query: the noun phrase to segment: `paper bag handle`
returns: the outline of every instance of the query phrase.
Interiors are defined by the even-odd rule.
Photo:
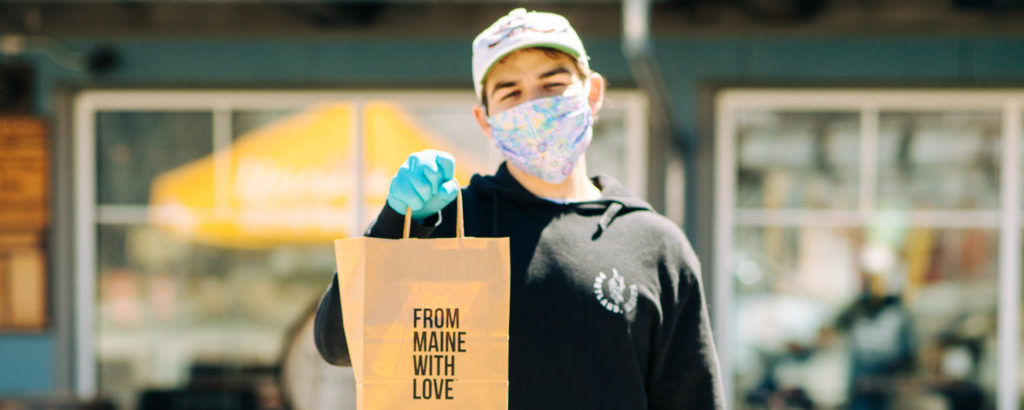
[[[463,205],[461,189],[461,186],[458,186],[458,182],[453,178],[456,182],[457,186],[457,209],[456,232],[456,238],[463,238],[465,235],[464,228]],[[403,239],[409,239],[411,224],[411,207],[407,206],[405,214],[403,230]]]

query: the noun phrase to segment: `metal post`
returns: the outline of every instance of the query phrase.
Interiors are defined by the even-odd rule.
[[[75,307],[75,339],[77,348],[75,354],[75,379],[76,393],[80,398],[89,399],[96,395],[96,367],[94,346],[95,338],[94,327],[95,307],[96,249],[97,234],[96,230],[95,165],[96,146],[95,141],[95,111],[91,101],[86,97],[81,97],[74,106],[75,123],[74,144],[75,155],[74,236]]]
[[[732,365],[733,339],[733,291],[731,273],[733,255],[736,170],[735,161],[735,109],[727,104],[728,96],[720,96],[716,102],[715,163],[714,177],[715,181],[714,250],[714,259],[712,267],[714,274],[713,322],[715,333],[727,409],[732,399],[732,384],[733,370]]]
[[[1001,202],[999,264],[998,346],[998,375],[997,402],[999,410],[1017,410],[1019,399],[1019,349],[1021,341],[1020,321],[1021,303],[1021,219],[1020,180],[1021,170],[1019,145],[1021,136],[1021,123],[1020,106],[1017,100],[1008,100],[1004,107],[1003,117],[1001,193]]]

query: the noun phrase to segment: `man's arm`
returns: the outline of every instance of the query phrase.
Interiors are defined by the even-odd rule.
[[[395,239],[400,239],[403,235],[404,223],[405,217],[392,209],[390,206],[384,206],[375,221],[366,232],[365,236],[378,238]],[[414,219],[410,224],[410,237],[417,238],[425,238],[429,237],[436,227],[440,218],[438,212],[418,223]]]
[[[656,343],[648,387],[649,409],[725,409],[719,365],[699,272],[699,264],[689,247],[688,242],[684,242],[685,251],[679,269],[676,283],[663,290],[662,298],[664,318]]]
[[[339,294],[338,276],[335,274],[331,283],[322,297],[315,316],[314,337],[316,346],[320,354],[327,362],[337,366],[351,366],[346,337],[344,332],[342,310]],[[388,206],[384,206],[377,219],[366,232],[366,236],[381,238],[402,238],[404,226],[404,216],[394,211]],[[410,237],[426,238],[433,232],[438,216],[427,217],[422,224],[413,222],[410,231]]]
[[[316,313],[314,327],[314,336],[316,347],[320,354],[328,363],[338,366],[351,366],[351,360],[349,355],[347,341],[344,333],[343,320],[340,304],[337,273],[335,274],[331,283],[322,297]]]

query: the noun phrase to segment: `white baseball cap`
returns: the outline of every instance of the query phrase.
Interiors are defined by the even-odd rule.
[[[508,13],[478,35],[473,42],[472,68],[475,91],[478,99],[482,100],[483,82],[491,67],[511,52],[524,48],[537,47],[548,47],[565,52],[579,60],[585,69],[589,69],[588,58],[581,40],[568,21],[563,16],[553,13],[532,11],[528,12],[523,8],[517,8]]]

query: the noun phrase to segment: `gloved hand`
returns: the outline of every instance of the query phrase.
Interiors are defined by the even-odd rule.
[[[392,179],[387,200],[388,205],[398,213],[404,215],[408,206],[412,211],[412,219],[419,223],[429,216],[438,212],[455,198],[460,188],[454,178],[455,159],[444,151],[426,150],[411,154]]]

